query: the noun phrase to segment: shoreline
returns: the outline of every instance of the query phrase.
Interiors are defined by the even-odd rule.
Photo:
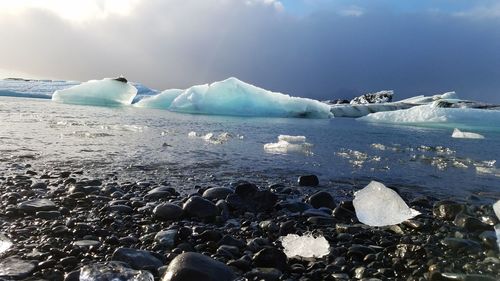
[[[373,278],[381,280],[495,280],[500,277],[500,259],[493,225],[498,223],[491,206],[464,199],[466,203],[454,201],[440,201],[436,198],[421,196],[402,196],[409,205],[423,214],[413,219],[391,227],[371,227],[358,223],[351,201],[355,188],[349,189],[293,184],[279,184],[258,187],[251,183],[234,181],[231,188],[211,185],[196,187],[196,193],[182,195],[166,182],[120,182],[119,178],[112,179],[86,178],[82,171],[37,171],[29,165],[17,173],[0,175],[1,202],[0,231],[13,245],[0,255],[0,262],[4,267],[22,265],[17,271],[0,270],[0,278],[23,280],[78,280],[81,267],[114,260],[128,263],[128,267],[150,271],[158,281],[168,272],[172,273],[189,267],[172,260],[186,252],[195,252],[221,263],[211,265],[240,280],[346,280]],[[330,244],[330,253],[321,259],[286,258],[279,238],[288,234],[307,234],[325,237]],[[195,256],[187,260],[209,266]],[[311,200],[311,195],[319,193],[319,199]],[[210,275],[210,268],[200,270]],[[467,274],[460,277],[449,274]]]

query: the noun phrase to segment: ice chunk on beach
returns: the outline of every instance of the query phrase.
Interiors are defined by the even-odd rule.
[[[153,275],[147,271],[138,271],[125,267],[121,264],[117,262],[111,262],[107,263],[99,263],[85,266],[81,268],[80,273],[80,281],[113,281],[117,280],[140,281],[154,281]]]
[[[73,104],[110,106],[125,105],[130,105],[137,93],[137,89],[126,81],[124,78],[118,78],[114,79],[110,78],[106,78],[102,80],[93,80],[65,89],[55,91],[52,96],[52,100],[57,102]]]
[[[458,128],[455,128],[452,134],[452,138],[457,138],[476,139],[484,139],[484,136],[480,134],[477,133],[467,132],[460,131]]]
[[[376,181],[372,181],[369,185],[355,193],[353,203],[358,220],[363,223],[372,226],[385,226],[398,224],[404,221],[413,218],[421,213],[408,207],[408,206],[400,196],[395,191]]]
[[[183,91],[184,90],[176,89],[170,89],[162,92],[156,95],[145,97],[138,102],[134,104],[134,106],[147,108],[164,109],[168,109],[171,105],[174,99],[175,100]]]
[[[498,218],[499,220],[500,218],[500,200],[497,201],[497,202],[493,204],[493,208],[494,212]]]
[[[13,244],[10,239],[8,239],[5,235],[1,234],[0,235],[0,255],[9,249]]]
[[[324,256],[329,254],[330,250],[329,249],[330,246],[328,241],[322,236],[314,237],[310,234],[300,236],[296,234],[289,234],[286,236],[284,236],[280,239],[284,248],[284,252],[288,258],[296,257],[313,258],[320,258]]]
[[[243,82],[235,78],[230,78],[223,81],[213,83],[209,85],[201,85],[192,87],[186,90],[173,101],[169,109],[177,112],[218,115],[245,116],[278,117],[328,118],[331,117],[330,106],[319,101],[305,98],[292,97],[284,94],[269,91]]]
[[[302,136],[278,135],[278,143],[270,143],[264,144],[264,150],[269,153],[285,154],[292,153],[297,153],[312,154],[312,150],[313,144],[306,142],[306,136]]]

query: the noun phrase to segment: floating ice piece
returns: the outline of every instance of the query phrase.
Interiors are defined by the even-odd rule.
[[[476,139],[484,139],[484,136],[480,134],[469,132],[465,132],[461,131],[457,128],[455,128],[452,134],[452,138],[457,138]]]
[[[170,89],[162,92],[158,94],[153,96],[145,97],[138,102],[134,104],[134,106],[147,108],[164,109],[168,109],[171,105],[174,100],[183,92],[183,90],[177,89]]]
[[[316,237],[316,238],[309,234],[301,236],[294,234],[289,234],[280,238],[282,245],[284,248],[284,253],[290,258],[294,257],[315,258],[320,258],[324,256],[329,254],[330,250],[329,249],[330,246],[328,241],[322,236]]]
[[[493,208],[494,212],[498,218],[499,220],[500,218],[500,200],[497,201],[497,202],[493,204]]]
[[[188,137],[193,138],[200,138],[207,142],[214,144],[221,144],[226,142],[233,138],[233,137],[234,136],[227,132],[220,133],[219,135],[215,135],[214,133],[208,133],[204,135],[198,133],[194,131],[192,131],[188,133]],[[243,139],[243,136],[242,136],[237,135],[238,139]]]
[[[110,262],[108,263],[99,263],[85,266],[81,268],[80,273],[80,281],[113,281],[117,280],[140,281],[154,281],[153,275],[147,271],[138,271],[130,269],[116,262]]]
[[[230,78],[223,81],[213,83],[209,85],[201,85],[192,87],[186,90],[173,101],[169,109],[178,112],[201,114],[242,116],[282,117],[323,118],[327,118],[331,117],[330,106],[319,101],[305,98],[292,97],[284,94],[269,91],[243,82],[235,78]]]
[[[264,150],[269,153],[285,154],[292,153],[297,153],[312,154],[312,149],[313,145],[306,142],[306,136],[300,136],[278,135],[278,143],[270,143],[264,144]]]
[[[385,226],[398,224],[404,221],[412,218],[420,214],[420,212],[410,208],[407,205],[399,195],[393,190],[376,181],[372,181],[369,185],[355,193],[353,202],[358,220],[363,223],[372,226]]]
[[[0,235],[0,255],[4,252],[8,250],[13,244],[5,235],[1,234]]]
[[[110,78],[106,78],[102,80],[93,80],[65,89],[55,91],[52,96],[52,100],[57,102],[73,104],[110,106],[125,105],[130,105],[137,93],[137,89],[133,86],[127,83],[124,78],[118,78],[114,79]]]

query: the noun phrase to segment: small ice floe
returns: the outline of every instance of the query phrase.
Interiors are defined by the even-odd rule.
[[[493,204],[493,208],[494,212],[498,218],[499,220],[500,218],[500,200],[497,201],[497,202]],[[500,223],[496,225],[495,226],[495,230],[497,238],[497,242],[499,249],[500,247]]]
[[[311,258],[320,258],[324,256],[329,254],[330,250],[329,249],[330,246],[328,241],[322,236],[316,237],[316,238],[309,234],[301,236],[294,234],[289,234],[286,236],[284,236],[280,239],[284,248],[284,252],[288,258],[296,257]]]
[[[13,244],[5,235],[1,234],[0,235],[0,255],[9,249]]]
[[[408,206],[400,196],[395,191],[376,181],[372,181],[369,185],[355,193],[353,203],[358,220],[363,223],[372,226],[385,226],[398,224],[404,221],[413,218],[421,213],[408,207]]]
[[[478,174],[487,175],[491,175],[495,176],[500,177],[500,169],[495,166],[496,160],[486,160],[488,161],[483,161],[475,163],[474,164],[476,169],[476,173]]]
[[[81,268],[80,273],[80,281],[91,281],[114,280],[144,281],[154,281],[153,275],[147,271],[138,271],[125,267],[121,264],[117,262],[111,262],[107,263],[99,263],[85,266]]]
[[[191,131],[192,132],[188,133],[188,137],[193,138],[198,138],[202,139],[207,142],[213,144],[222,144],[228,141],[234,136],[227,132],[224,132],[217,135],[211,132],[204,135],[202,134],[198,134],[197,132]],[[237,138],[239,139],[243,139],[243,136],[238,135]]]
[[[475,139],[484,139],[484,136],[480,134],[476,133],[469,132],[465,132],[461,131],[457,128],[455,128],[452,134],[452,138],[456,138]]]
[[[269,153],[283,154],[294,153],[302,153],[308,155],[313,155],[312,150],[313,144],[306,142],[306,138],[307,137],[303,136],[278,135],[278,143],[270,143],[264,144],[264,150]]]

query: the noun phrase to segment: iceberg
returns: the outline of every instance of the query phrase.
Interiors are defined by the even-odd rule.
[[[80,281],[106,281],[110,280],[112,281],[117,280],[140,281],[154,281],[153,275],[147,271],[138,271],[124,267],[121,263],[117,262],[109,262],[107,263],[99,263],[85,266],[80,269]]]
[[[387,123],[402,124],[417,125],[448,124],[474,126],[492,128],[498,128],[498,120],[500,120],[500,110],[487,110],[475,108],[450,108],[440,107],[441,102],[434,102],[432,103],[413,107],[408,109],[386,112],[381,112],[373,113],[357,119],[361,121],[380,123]]]
[[[174,100],[183,92],[183,90],[177,89],[170,89],[162,92],[156,95],[145,97],[138,102],[134,104],[134,106],[139,107],[147,108],[162,109],[169,109],[169,108]]]
[[[306,138],[307,137],[303,136],[278,135],[278,143],[270,143],[264,144],[264,150],[269,153],[281,154],[296,153],[303,153],[308,155],[312,154],[312,149],[313,145],[306,142]]]
[[[390,90],[383,90],[385,91],[381,91],[374,93],[369,93],[355,98],[350,101],[351,106],[352,105],[357,104],[366,104],[383,103],[387,103],[392,101],[392,98],[394,94],[394,91]]]
[[[169,110],[177,112],[199,114],[221,115],[259,117],[291,117],[314,118],[327,118],[331,117],[330,108],[327,104],[314,100],[305,98],[293,97],[283,94],[269,91],[246,83],[234,78],[230,78],[223,81],[217,82],[210,84],[194,86],[186,90],[176,98],[172,102]]]
[[[455,128],[452,134],[452,138],[457,138],[476,139],[484,139],[484,136],[480,134],[469,132],[465,132],[461,131],[457,128]]]
[[[132,85],[128,83],[126,79],[121,77],[119,78],[106,78],[102,80],[93,80],[65,89],[55,91],[52,96],[52,100],[57,102],[70,104],[93,105],[107,106],[130,105],[137,93],[137,89]]]
[[[421,213],[408,207],[408,206],[400,196],[395,191],[376,181],[373,181],[364,188],[356,192],[355,191],[353,203],[358,220],[363,223],[372,226],[386,226],[398,224],[404,221],[413,218]]]
[[[328,241],[326,240],[324,236],[314,237],[310,234],[305,235],[301,236],[294,234],[289,234],[280,238],[282,245],[284,248],[284,252],[288,258],[298,257],[309,258],[320,258],[329,254],[330,250],[329,251],[330,246]]]

